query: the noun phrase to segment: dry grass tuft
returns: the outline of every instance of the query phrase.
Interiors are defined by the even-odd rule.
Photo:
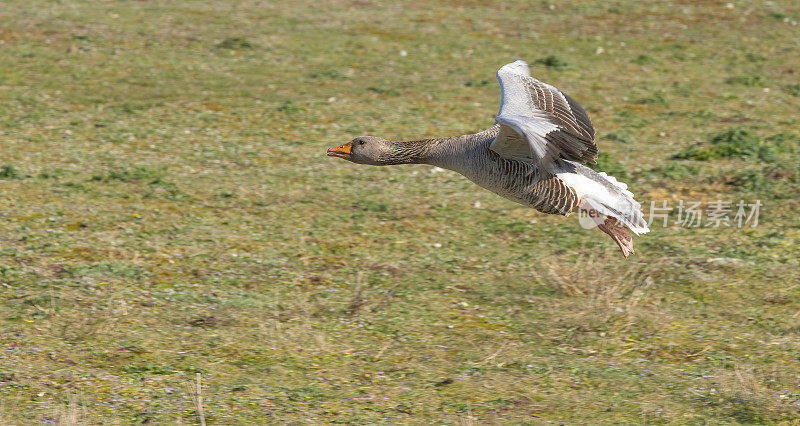
[[[89,424],[87,418],[87,414],[85,406],[78,401],[78,395],[70,393],[67,398],[67,402],[66,407],[62,406],[56,406],[54,409],[54,424],[57,426],[76,426]]]
[[[789,400],[791,394],[795,392],[798,386],[798,377],[771,369],[762,368],[736,363],[731,370],[727,370],[716,374],[711,380],[707,395],[703,398],[708,405],[715,407],[725,416],[739,423],[752,424],[757,424],[771,421],[797,419],[800,414],[800,408]]]
[[[187,383],[187,390],[189,395],[191,395],[193,404],[195,408],[201,426],[206,426],[206,421],[203,403],[202,388],[201,373],[196,373],[196,379],[195,384],[191,382]]]
[[[468,415],[459,416],[457,420],[457,424],[460,426],[474,426],[478,425],[478,422],[475,417],[470,414],[466,414]]]
[[[558,291],[567,296],[587,296],[593,300],[607,304],[629,296],[637,289],[645,289],[653,283],[653,277],[658,267],[658,263],[616,262],[616,253],[605,252],[600,254],[589,250],[588,254],[578,255],[571,264],[564,262],[556,264],[551,261],[545,261],[547,273],[544,284],[555,287]]]

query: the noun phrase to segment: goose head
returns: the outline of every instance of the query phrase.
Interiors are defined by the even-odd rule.
[[[392,160],[398,153],[398,145],[388,140],[372,136],[360,136],[347,143],[328,149],[327,156],[338,157],[359,164],[378,165],[395,164]]]

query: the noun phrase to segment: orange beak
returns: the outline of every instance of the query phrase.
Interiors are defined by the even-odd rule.
[[[352,143],[348,141],[348,143],[328,149],[327,151],[327,155],[330,156],[342,158],[347,160],[351,160],[351,155]]]

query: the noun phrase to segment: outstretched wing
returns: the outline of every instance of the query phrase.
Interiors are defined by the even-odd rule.
[[[598,150],[594,140],[595,132],[588,114],[577,102],[556,88],[531,77],[526,63],[519,60],[501,67],[497,74],[501,87],[502,97],[500,110],[496,120],[501,126],[500,131],[490,148],[503,157],[520,159],[535,160],[544,165],[558,158],[562,158],[578,162],[596,163]]]

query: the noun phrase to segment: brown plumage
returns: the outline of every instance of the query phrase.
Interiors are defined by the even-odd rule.
[[[508,199],[545,213],[567,215],[576,210],[589,213],[590,221],[580,220],[583,226],[596,226],[611,236],[626,256],[633,251],[633,243],[628,228],[638,234],[649,231],[640,211],[640,206],[624,184],[611,177],[583,166],[580,162],[595,162],[598,148],[594,142],[595,130],[585,110],[572,99],[554,87],[530,77],[526,63],[518,61],[500,68],[498,75],[502,90],[501,108],[494,125],[479,133],[450,137],[398,142],[370,136],[359,137],[346,144],[330,149],[327,153],[357,163],[375,165],[428,164],[456,171],[480,186]]]

